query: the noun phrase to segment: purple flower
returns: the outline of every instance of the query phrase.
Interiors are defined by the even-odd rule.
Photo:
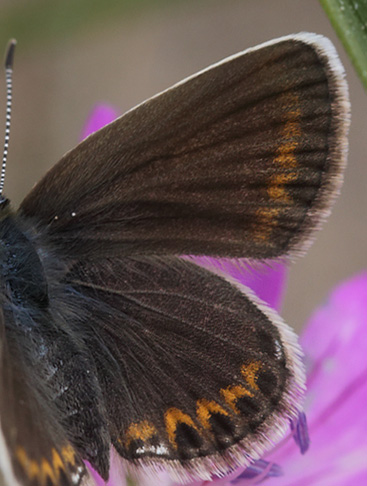
[[[287,276],[287,269],[283,264],[276,262],[269,264],[263,264],[259,263],[250,265],[246,260],[242,259],[235,260],[222,258],[218,259],[207,257],[184,257],[212,271],[218,271],[225,275],[238,281],[242,284],[252,289],[258,297],[264,301],[273,308],[279,310],[281,307]]]
[[[365,410],[367,403],[367,271],[338,286],[331,294],[326,304],[314,313],[300,339],[306,356],[307,384],[306,409],[311,445],[306,454],[308,443],[306,417],[301,414],[297,423],[291,423],[288,436],[269,453],[246,469],[240,468],[224,478],[215,478],[211,481],[198,481],[188,486],[247,486],[262,483],[273,486],[346,486],[367,484],[367,414]],[[274,308],[279,309],[285,285],[286,275],[285,267],[281,265],[250,267],[242,260],[216,259],[204,257],[186,257],[207,268],[224,273],[248,286],[262,299]],[[83,138],[118,116],[114,109],[105,105],[100,105],[95,108],[83,133]],[[124,486],[126,481],[117,456],[113,453],[108,486]],[[167,474],[162,473],[158,479],[140,477],[139,486],[175,486]],[[105,484],[94,471],[90,468],[98,486]]]
[[[367,484],[367,289],[367,272],[362,272],[334,289],[326,303],[313,314],[301,337],[301,343],[305,352],[308,378],[307,382],[306,411],[308,420],[311,443],[308,453],[300,457],[291,441],[265,458],[283,465],[284,478],[269,480],[269,486],[346,486]]]
[[[115,108],[107,104],[97,104],[93,109],[90,114],[84,127],[81,134],[80,139],[83,140],[88,136],[111,122],[118,117],[119,113]]]

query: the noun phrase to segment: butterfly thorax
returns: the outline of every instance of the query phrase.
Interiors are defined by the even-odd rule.
[[[1,283],[4,289],[4,293],[13,304],[26,306],[31,305],[39,308],[43,308],[47,307],[49,301],[48,294],[47,282],[43,266],[35,248],[28,235],[21,228],[19,223],[14,215],[10,212],[8,208],[4,208],[0,214],[0,273]]]
[[[6,389],[14,391],[16,403],[23,403],[21,409],[11,410],[2,417],[11,429],[11,423],[20,423],[19,433],[11,436],[8,445],[18,463],[19,475],[30,478],[31,473],[27,465],[32,460],[39,474],[32,479],[43,485],[47,474],[58,478],[61,467],[66,475],[73,471],[75,480],[64,484],[78,484],[84,470],[78,454],[89,460],[99,470],[103,477],[107,477],[110,439],[107,430],[104,408],[93,362],[77,331],[77,327],[71,307],[78,308],[78,302],[71,303],[65,281],[66,265],[49,250],[44,232],[40,234],[31,222],[25,223],[22,217],[14,213],[0,203],[0,315],[4,320],[3,336],[9,350],[9,355],[16,360]],[[62,466],[54,464],[56,452],[64,462]],[[42,436],[40,442],[35,445],[33,436]],[[88,437],[85,446],[81,441],[81,437]],[[39,425],[37,417],[41,417],[43,426]],[[61,427],[67,427],[67,435]],[[57,441],[52,446],[52,438]],[[44,472],[42,464],[46,464]]]

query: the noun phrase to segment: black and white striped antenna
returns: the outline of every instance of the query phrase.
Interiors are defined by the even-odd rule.
[[[5,178],[7,156],[8,154],[9,140],[11,120],[12,100],[12,79],[13,69],[14,53],[16,44],[16,40],[12,39],[9,43],[7,49],[5,59],[6,91],[7,89],[6,104],[6,114],[5,137],[2,164],[0,176],[0,203],[5,199],[1,196],[3,190]]]

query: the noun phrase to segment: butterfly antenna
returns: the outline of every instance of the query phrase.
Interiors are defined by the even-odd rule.
[[[11,120],[12,102],[12,79],[13,69],[14,53],[16,44],[16,40],[12,39],[9,43],[7,49],[5,59],[6,88],[7,89],[6,104],[6,114],[5,137],[3,155],[1,172],[0,177],[0,195],[1,199],[3,199],[1,196],[3,190],[5,177],[7,156],[8,154],[9,140]]]

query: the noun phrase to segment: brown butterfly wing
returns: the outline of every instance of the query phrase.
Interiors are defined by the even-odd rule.
[[[300,409],[304,387],[304,376],[300,350],[293,333],[278,316],[243,288],[238,288],[222,278],[192,263],[172,257],[132,257],[120,259],[115,258],[96,263],[86,261],[75,266],[68,277],[72,292],[79,296],[81,308],[88,311],[80,325],[86,345],[95,361],[109,419],[109,430],[114,447],[130,466],[147,465],[156,470],[160,464],[181,480],[192,477],[206,479],[215,473],[222,474],[241,464],[248,465],[280,438]]]
[[[328,211],[340,184],[345,155],[349,105],[343,70],[332,45],[327,39],[311,34],[300,34],[245,51],[205,70],[142,104],[87,139],[67,154],[48,173],[24,200],[20,208],[21,213],[48,226],[50,236],[70,257],[93,258],[110,255],[155,254],[200,254],[231,257],[268,258],[297,254],[303,250]]]

